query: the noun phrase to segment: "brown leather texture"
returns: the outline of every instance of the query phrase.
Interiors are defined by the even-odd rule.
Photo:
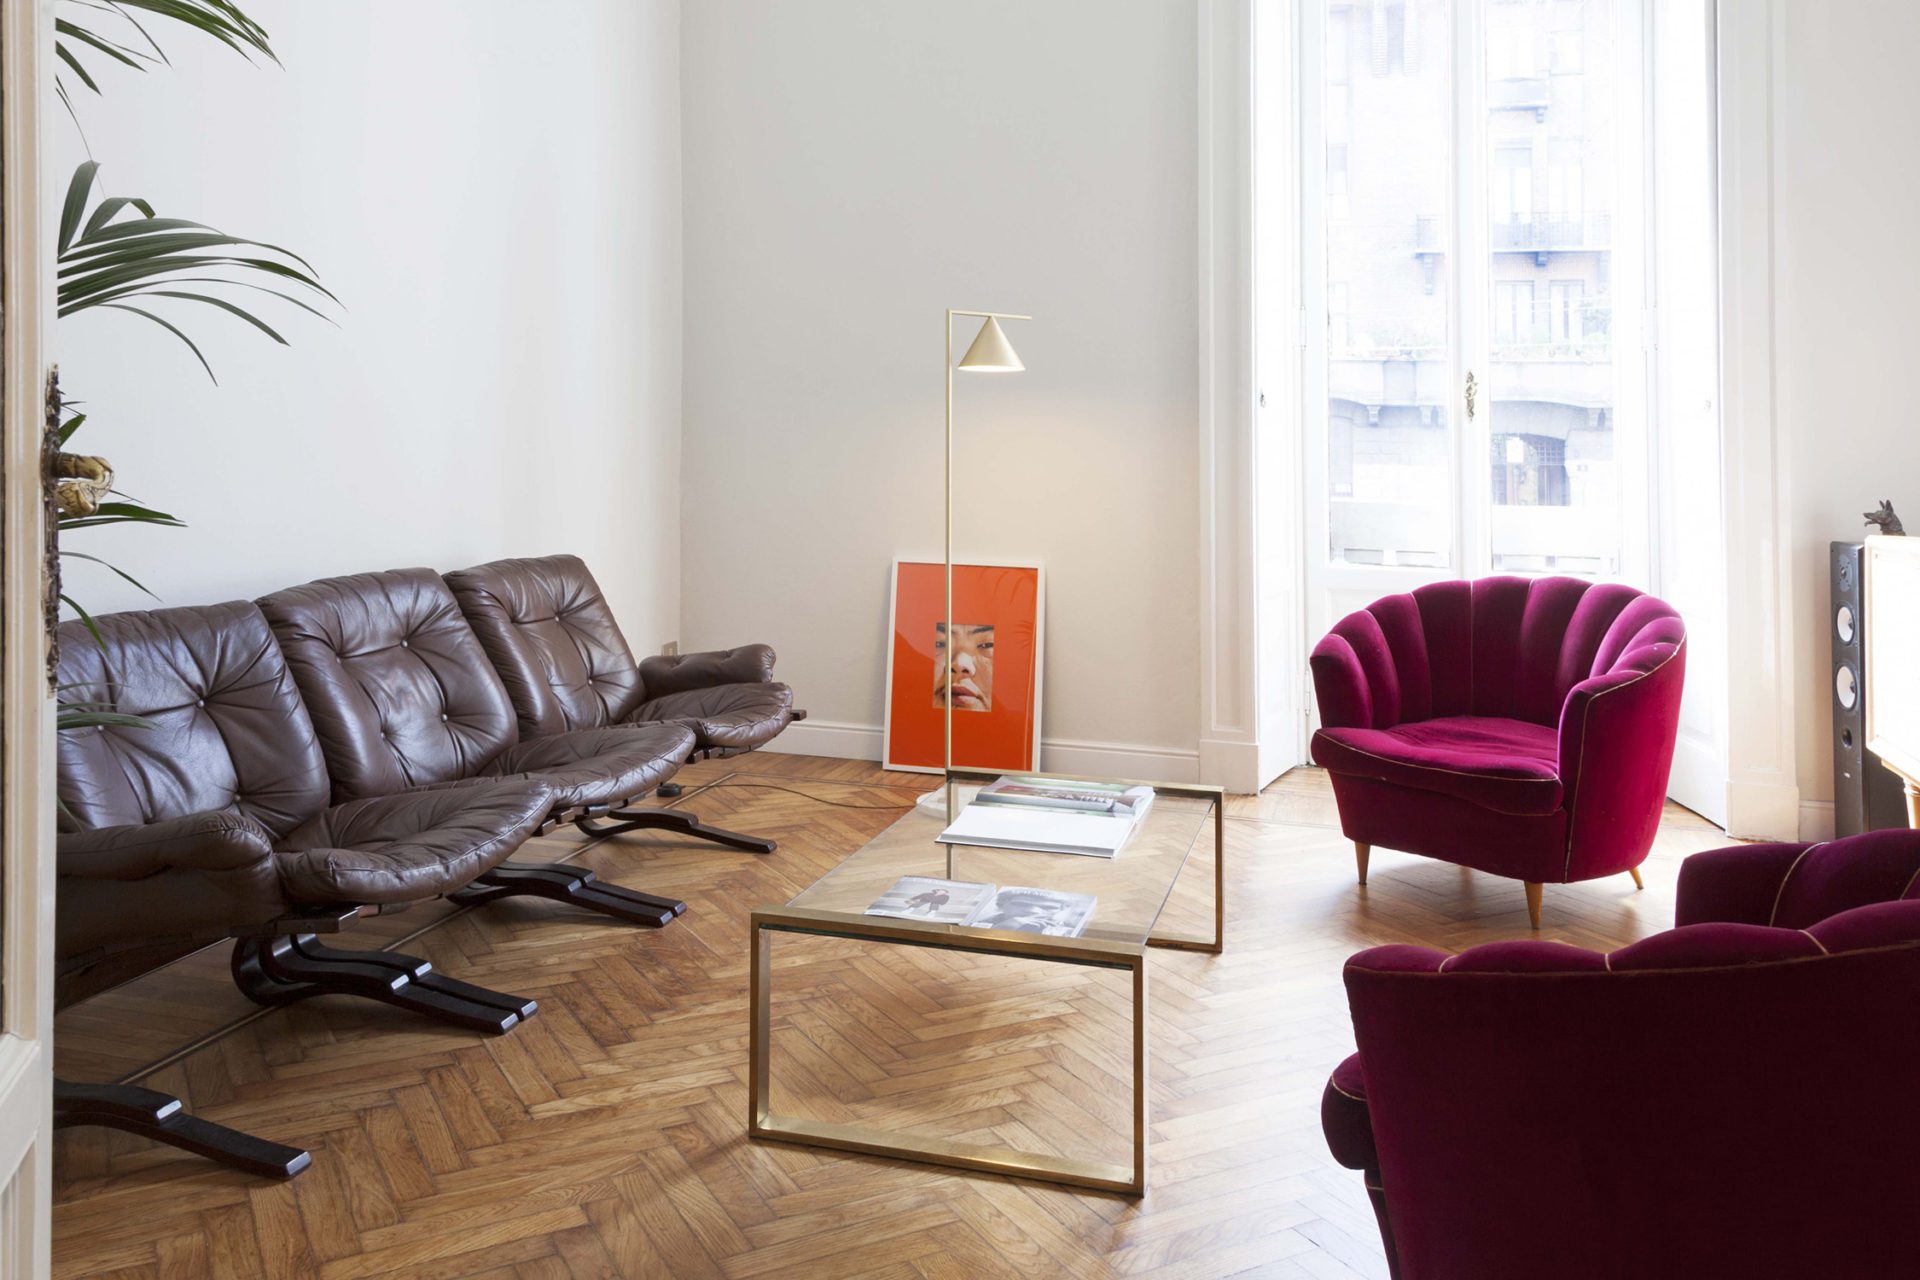
[[[694,732],[685,726],[666,724],[571,731],[527,740],[507,749],[488,766],[490,774],[539,777],[552,787],[554,810],[618,804],[643,795],[671,777],[694,750]]]
[[[632,722],[672,722],[686,725],[694,731],[700,750],[742,751],[756,747],[778,735],[794,717],[792,689],[780,682],[745,684],[732,684],[686,690],[651,699],[632,712]]]
[[[514,705],[522,739],[531,740],[567,730],[665,722],[683,725],[694,731],[693,753],[748,750],[774,738],[793,718],[791,689],[771,681],[775,655],[770,646],[755,644],[722,651],[646,658],[636,669],[632,653],[593,576],[579,556],[559,555],[498,561],[447,574],[446,579],[497,669]]]
[[[343,902],[386,904],[416,901],[452,892],[503,861],[535,832],[552,807],[551,788],[539,779],[514,779],[463,786],[430,788],[394,796],[365,798],[329,808],[279,841],[278,867],[285,892],[293,902],[304,904]]]
[[[65,702],[88,703],[149,719],[151,727],[99,727],[58,734],[58,789],[64,828],[136,825],[232,807],[279,836],[325,805],[328,781],[315,730],[263,615],[253,604],[234,602],[210,606],[121,613],[95,618],[99,640],[80,621],[60,627],[59,680]]]
[[[327,579],[276,592],[259,602],[281,646],[316,727],[337,802],[399,793],[417,785],[477,775],[517,737],[514,713],[503,685],[445,582],[430,569],[406,569]]]
[[[261,921],[279,914],[284,904],[271,833],[255,821],[230,808],[150,823],[61,833],[57,838],[55,956],[62,962],[124,945],[183,944],[219,937],[234,924]]]
[[[730,649],[677,655],[653,655],[643,660],[640,667],[641,680],[647,697],[655,698],[674,693],[720,685],[768,682],[772,680],[776,657],[774,650],[765,644],[750,644]]]
[[[581,559],[570,554],[545,557],[503,560],[447,574],[445,579],[505,685],[515,709],[522,737],[531,739],[569,730],[604,727],[623,721],[642,699],[641,679],[632,654],[594,578]]]

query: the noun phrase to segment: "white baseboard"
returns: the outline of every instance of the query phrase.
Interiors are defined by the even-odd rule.
[[[1800,803],[1798,838],[1802,841],[1819,841],[1830,840],[1835,837],[1836,829],[1834,806],[1832,802],[1808,801]]]
[[[1040,767],[1064,773],[1136,779],[1153,782],[1188,783],[1200,779],[1199,751],[1146,745],[1075,740],[1042,739]],[[885,737],[880,726],[808,719],[791,725],[762,750],[779,753],[814,755],[834,758],[880,761]]]

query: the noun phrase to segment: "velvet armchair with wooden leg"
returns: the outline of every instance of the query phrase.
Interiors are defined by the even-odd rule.
[[[1384,598],[1341,620],[1310,656],[1322,726],[1311,741],[1314,762],[1330,771],[1343,831],[1355,844],[1359,883],[1366,884],[1373,845],[1416,853],[1523,881],[1531,923],[1539,928],[1543,886],[1629,872],[1635,881],[1656,833],[1676,741],[1685,656],[1685,624],[1669,605],[1629,587],[1568,578],[1497,577],[1435,584]]]

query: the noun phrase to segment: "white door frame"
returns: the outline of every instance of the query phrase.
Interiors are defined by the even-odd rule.
[[[1783,466],[1785,429],[1775,412],[1773,339],[1777,261],[1773,230],[1774,190],[1778,175],[1779,62],[1784,56],[1784,7],[1775,0],[1718,0],[1717,27],[1722,453],[1725,536],[1729,770],[1726,829],[1734,836],[1797,839],[1801,825],[1795,735],[1789,475]]]
[[[0,1279],[46,1276],[50,1269],[53,889],[53,725],[47,688],[41,443],[45,419],[42,338],[49,326],[51,293],[43,227],[48,224],[39,175],[40,69],[51,66],[49,0],[33,0],[0,9],[0,254],[4,257],[4,293],[0,293],[0,429],[4,452],[4,514],[0,518],[0,633],[0,894],[0,1150]]]

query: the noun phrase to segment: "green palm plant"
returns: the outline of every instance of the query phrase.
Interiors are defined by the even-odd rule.
[[[264,29],[227,0],[68,0],[67,10],[76,16],[55,18],[55,56],[88,89],[98,95],[101,91],[82,55],[99,55],[139,71],[170,62],[137,15],[162,16],[209,35],[250,60],[255,52],[277,63]],[[72,101],[64,80],[56,77],[56,93],[78,123]],[[100,21],[103,15],[112,25],[115,35],[107,35]]]
[[[238,289],[266,295],[326,319],[316,302],[338,303],[303,258],[275,245],[227,234],[204,224],[159,216],[148,201],[135,197],[93,198],[99,164],[91,159],[77,168],[66,191],[57,241],[57,309],[62,318],[93,308],[124,310],[148,320],[184,343],[216,383],[210,362],[184,330],[153,308],[183,302],[225,311],[285,346],[285,336],[226,293]],[[164,17],[215,38],[250,61],[255,53],[278,64],[264,29],[227,0],[66,0],[66,13],[56,19],[56,56],[94,94],[102,92],[85,60],[97,55],[139,71],[170,60],[139,19],[141,15]],[[54,392],[60,418],[54,433],[55,466],[67,477],[56,490],[55,537],[101,525],[130,523],[179,528],[183,522],[112,489],[112,471],[104,459],[68,454],[64,448],[87,419]],[[56,689],[58,730],[108,726],[150,727],[149,720],[119,712],[109,703],[73,701]],[[154,593],[127,573],[97,556],[60,548],[59,558],[86,560],[102,566],[151,597]],[[100,635],[89,612],[64,590],[59,596],[100,643]],[[57,94],[78,128],[80,122],[64,80],[56,78]],[[112,35],[101,18],[120,25]]]
[[[236,287],[267,294],[326,319],[313,304],[283,290],[291,288],[334,303],[339,301],[317,280],[309,263],[284,248],[221,232],[198,222],[158,217],[149,202],[133,196],[102,198],[88,214],[99,164],[89,159],[76,168],[65,196],[58,236],[57,307],[60,318],[97,306],[126,311],[155,323],[186,344],[212,379],[214,371],[197,344],[179,327],[149,308],[149,300],[168,299],[212,306],[240,318],[283,346],[288,340],[249,309],[208,291],[203,286]]]

